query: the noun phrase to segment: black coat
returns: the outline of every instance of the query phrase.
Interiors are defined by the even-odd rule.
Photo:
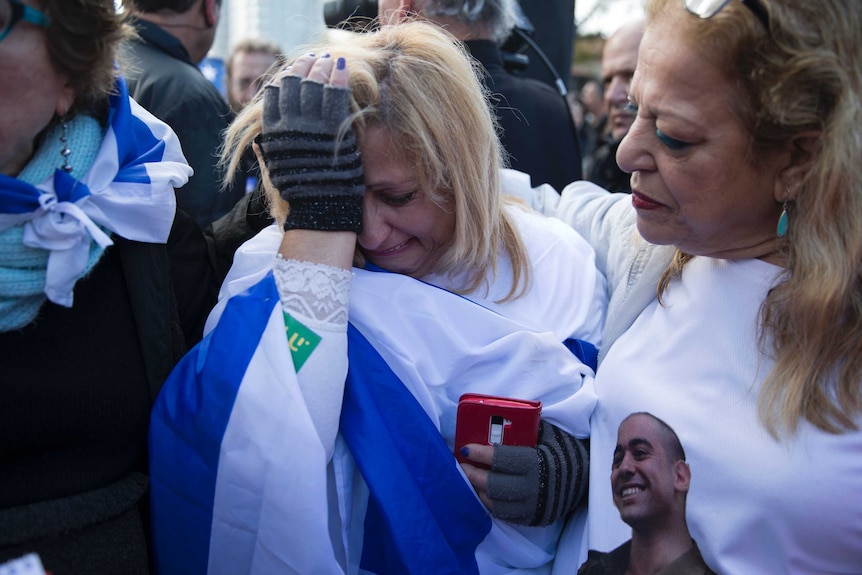
[[[3,398],[0,402],[0,563],[30,552],[38,552],[46,569],[58,574],[73,573],[135,575],[149,573],[147,474],[147,437],[151,405],[169,372],[187,349],[197,342],[216,293],[203,236],[192,219],[178,212],[167,245],[137,242],[116,236],[92,270],[74,286],[74,306],[68,308],[46,301],[33,322],[20,329],[0,333]]]
[[[465,42],[471,54],[487,71],[486,85],[494,96],[493,103],[503,131],[501,141],[510,158],[510,167],[530,174],[533,186],[548,183],[560,191],[568,184],[581,178],[582,161],[575,127],[565,98],[551,86],[538,80],[514,75],[505,69],[500,48],[491,40],[474,40]]]
[[[601,144],[587,159],[585,179],[594,183],[612,192],[631,193],[630,175],[622,170],[616,162],[616,153],[621,141],[612,141],[608,140]]]
[[[233,118],[227,103],[212,83],[204,77],[180,42],[162,28],[143,20],[135,20],[134,25],[141,38],[129,42],[124,48],[125,73],[129,83],[130,95],[141,105],[170,126],[177,134],[187,161],[194,170],[194,174],[186,185],[177,191],[178,207],[189,213],[202,229],[219,217],[227,213],[244,194],[244,183],[240,177],[229,189],[221,190],[222,173],[217,167],[217,155],[222,139],[222,133]]]

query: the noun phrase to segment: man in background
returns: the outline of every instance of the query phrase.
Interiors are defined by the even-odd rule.
[[[635,116],[628,106],[628,97],[631,80],[635,70],[640,42],[644,32],[644,20],[638,19],[625,24],[614,32],[607,40],[603,49],[601,67],[606,120],[604,140],[591,155],[587,156],[584,165],[585,178],[612,192],[631,192],[630,176],[620,169],[616,161],[617,148],[634,121]]]
[[[234,113],[239,113],[246,104],[252,100],[265,83],[265,77],[267,72],[278,59],[281,53],[281,48],[274,42],[261,38],[250,38],[237,43],[231,51],[226,63],[226,76],[228,103]]]
[[[511,33],[517,21],[516,0],[378,0],[378,10],[382,24],[393,24],[410,17],[422,17],[443,27],[464,43],[472,55],[488,72],[484,80],[492,95],[494,111],[502,128],[501,142],[509,157],[511,168],[530,174],[533,186],[549,183],[559,191],[568,184],[581,178],[581,157],[576,131],[566,100],[556,89],[541,81],[515,75],[505,67],[500,46]]]
[[[133,0],[130,9],[139,38],[133,39],[124,48],[123,61],[129,66],[126,71],[131,97],[172,128],[179,138],[185,156],[194,171],[190,181],[176,193],[178,207],[191,215],[202,229],[228,211],[244,195],[244,182],[237,178],[237,184],[222,190],[222,172],[217,165],[217,152],[221,143],[221,134],[232,118],[229,107],[219,92],[197,67],[212,46],[219,18],[220,0]]]
[[[247,105],[268,81],[267,74],[281,56],[281,49],[275,42],[261,38],[250,38],[240,42],[233,47],[226,61],[226,78],[228,102],[233,112],[238,113]],[[241,168],[244,175],[244,188],[246,195],[254,192],[259,184],[260,174],[256,158],[250,146],[243,157]]]
[[[601,83],[596,79],[588,79],[578,92],[570,91],[567,96],[575,120],[581,153],[584,158],[592,154],[601,141],[605,126],[606,116]]]

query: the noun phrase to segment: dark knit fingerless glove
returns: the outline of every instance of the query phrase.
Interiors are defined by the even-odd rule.
[[[492,502],[492,515],[499,519],[518,524],[533,526],[548,525],[570,513],[584,501],[587,493],[589,463],[588,440],[578,439],[542,420],[536,448],[499,445],[495,446],[493,465],[489,474],[487,494]]]
[[[267,86],[264,93],[263,128],[258,141],[271,182],[289,204],[289,213],[284,225],[284,229],[301,229],[361,232],[362,224],[361,202],[365,190],[362,165],[354,133],[350,129],[339,139],[339,129],[349,114],[350,91],[293,76],[285,76],[279,86]]]

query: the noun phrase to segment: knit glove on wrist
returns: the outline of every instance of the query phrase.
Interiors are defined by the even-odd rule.
[[[493,464],[489,475],[487,493],[492,502],[492,515],[499,519],[518,524],[533,526],[545,526],[568,514],[584,501],[587,491],[589,463],[588,440],[579,440],[547,422],[541,421],[537,448],[500,445],[495,446]]]
[[[293,76],[285,76],[279,86],[266,86],[264,96],[263,121],[262,134],[258,141],[271,182],[290,205],[289,213],[284,225],[285,230],[300,229],[361,232],[362,222],[361,202],[365,190],[362,165],[354,133],[348,129],[339,140],[339,129],[349,114],[350,91]]]

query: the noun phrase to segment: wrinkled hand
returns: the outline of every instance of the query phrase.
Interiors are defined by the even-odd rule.
[[[338,230],[360,232],[362,223],[361,203],[365,188],[361,161],[354,133],[349,128],[341,134],[342,127],[350,115],[350,91],[348,87],[348,72],[343,58],[335,64],[331,58],[306,55],[296,60],[287,76],[282,77],[279,84],[264,87],[263,120],[262,133],[257,142],[270,181],[289,204],[290,210],[284,225],[285,229]]]
[[[469,460],[492,466],[490,471],[465,463],[461,464],[469,481],[493,516],[512,523],[535,526],[547,525],[567,515],[583,502],[587,491],[589,463],[588,442],[573,437],[547,422],[542,421],[536,448],[500,445],[494,446],[471,444],[466,446]]]

